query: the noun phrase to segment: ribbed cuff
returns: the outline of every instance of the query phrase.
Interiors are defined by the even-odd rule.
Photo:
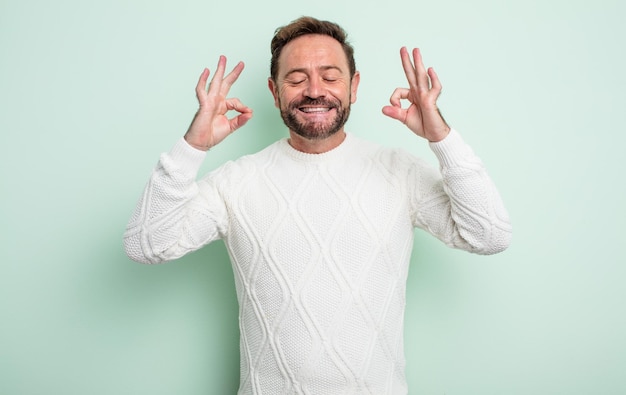
[[[190,145],[181,137],[167,154],[166,154],[169,160],[176,164],[180,171],[187,174],[197,174],[206,156],[206,151],[202,151],[195,148]]]
[[[462,163],[475,156],[472,149],[464,141],[459,133],[455,130],[451,129],[447,137],[438,142],[429,143],[430,147],[438,159],[442,167],[453,167]]]

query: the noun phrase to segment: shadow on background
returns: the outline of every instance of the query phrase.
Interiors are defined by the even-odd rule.
[[[99,389],[89,388],[91,394],[129,393],[138,394],[209,394],[213,393],[228,394],[236,393],[239,382],[239,343],[238,310],[232,268],[223,242],[216,242],[178,260],[160,265],[142,265],[129,260],[121,250],[119,238],[108,244],[107,259],[100,257],[98,265],[92,267],[73,283],[75,296],[81,300],[75,307],[76,321],[74,325],[85,348],[107,355],[106,360],[115,360],[114,353],[123,358],[118,366],[108,366],[109,372],[103,372],[98,358],[91,359],[90,382],[99,382]]]

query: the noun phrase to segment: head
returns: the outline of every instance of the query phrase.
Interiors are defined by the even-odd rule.
[[[287,25],[276,29],[275,34],[271,42],[271,51],[270,74],[272,79],[276,80],[277,76],[279,59],[284,47],[291,41],[301,36],[309,34],[314,34],[325,35],[334,38],[341,46],[345,54],[351,78],[356,74],[356,67],[354,57],[354,49],[347,40],[347,33],[338,25],[332,22],[319,20],[312,17],[302,17]]]
[[[342,130],[349,116],[351,103],[356,102],[356,93],[360,77],[356,70],[352,46],[348,43],[345,31],[337,24],[308,17],[303,17],[277,30],[271,43],[272,56],[271,63],[271,75],[268,84],[283,119],[291,132],[310,140],[317,140],[329,137]]]

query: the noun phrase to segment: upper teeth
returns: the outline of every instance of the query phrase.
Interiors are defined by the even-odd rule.
[[[325,107],[321,107],[315,108],[310,107],[306,108],[302,108],[301,111],[306,112],[324,112],[329,111],[329,108]]]

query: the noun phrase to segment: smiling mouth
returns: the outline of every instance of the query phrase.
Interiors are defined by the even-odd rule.
[[[301,107],[300,106],[299,111],[306,113],[316,114],[317,113],[324,113],[328,112],[333,108],[329,107]]]

